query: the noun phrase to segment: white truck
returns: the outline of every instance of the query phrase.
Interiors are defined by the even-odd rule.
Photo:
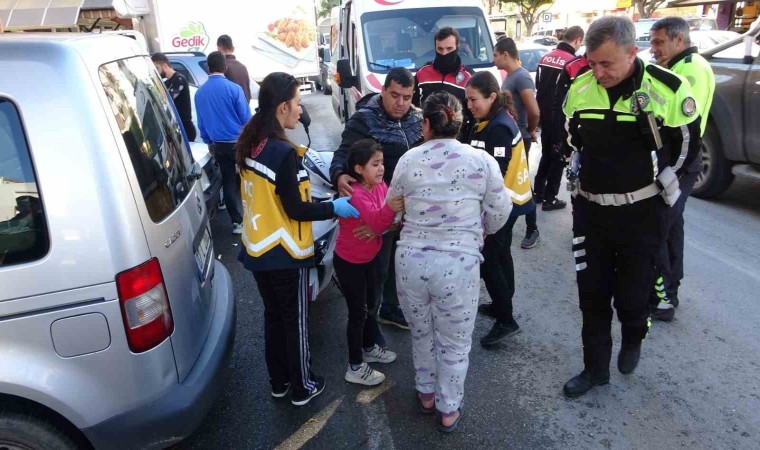
[[[241,2],[234,0],[218,0],[211,2],[189,2],[182,0],[150,0],[151,13],[142,17],[140,29],[146,37],[151,51],[173,52],[190,51],[199,51],[207,54],[216,50],[216,40],[221,34],[229,35],[233,40],[236,58],[247,66],[251,79],[260,81],[271,72],[280,71],[289,73],[300,79],[319,75],[319,61],[317,51],[317,29],[315,0],[280,0],[264,5],[257,2]]]
[[[339,119],[345,122],[355,111],[355,104],[364,95],[381,90],[389,68],[403,66],[414,72],[435,58],[434,35],[441,28],[448,26],[457,29],[460,35],[460,55],[463,63],[472,70],[489,70],[502,79],[493,62],[494,37],[481,0],[343,0],[337,11],[338,35],[332,42],[332,58],[329,72],[333,98],[333,107]]]

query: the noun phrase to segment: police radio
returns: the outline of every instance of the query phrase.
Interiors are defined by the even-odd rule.
[[[641,133],[650,149],[653,155],[653,160],[656,161],[656,155],[663,146],[662,139],[656,117],[650,112],[645,112],[642,102],[638,95],[634,91],[634,96],[638,106],[638,113],[635,117]],[[656,175],[655,182],[661,191],[660,194],[667,205],[672,206],[676,203],[681,194],[678,177],[672,167],[668,166],[659,171],[655,165],[655,171]]]

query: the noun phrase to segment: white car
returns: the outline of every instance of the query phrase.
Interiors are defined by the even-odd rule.
[[[529,71],[535,83],[535,78],[538,65],[542,57],[554,48],[529,42],[525,42],[518,45],[518,49],[520,60],[522,67]]]

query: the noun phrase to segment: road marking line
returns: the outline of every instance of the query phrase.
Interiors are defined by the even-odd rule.
[[[359,393],[356,398],[356,402],[362,404],[370,404],[378,397],[389,390],[389,388],[395,384],[391,382],[386,382],[382,386],[372,389],[366,389],[360,392]]]
[[[341,404],[343,399],[341,398],[334,401],[310,419],[295,432],[290,437],[275,448],[275,450],[293,450],[302,448],[307,443],[319,433]]]
[[[387,418],[388,415],[383,401],[374,402],[377,398],[396,384],[390,381],[385,381],[382,386],[372,389],[366,389],[360,392],[356,398],[356,402],[362,405],[360,407],[366,423],[368,440],[366,445],[368,449],[374,450],[381,449],[395,449],[392,435]]]

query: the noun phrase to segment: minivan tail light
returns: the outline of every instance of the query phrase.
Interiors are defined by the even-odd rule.
[[[120,273],[116,277],[116,282],[122,314],[129,346],[132,352],[141,353],[155,347],[172,334],[174,326],[169,302],[159,262],[156,258],[152,259],[138,266]]]

